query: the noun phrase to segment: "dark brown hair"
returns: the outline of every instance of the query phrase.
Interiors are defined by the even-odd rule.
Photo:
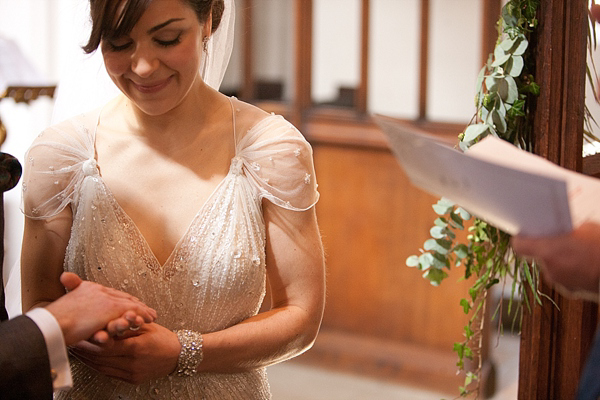
[[[90,0],[90,13],[92,24],[92,28],[89,39],[86,45],[82,47],[85,52],[89,54],[95,51],[99,46],[102,39],[109,38],[115,38],[126,35],[130,32],[153,0]],[[195,11],[199,22],[204,23],[212,11],[212,32],[214,33],[219,26],[224,9],[224,0],[179,0],[184,2]],[[118,9],[123,3],[123,10],[118,14]]]

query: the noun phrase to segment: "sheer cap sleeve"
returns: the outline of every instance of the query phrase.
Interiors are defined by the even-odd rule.
[[[35,219],[45,219],[53,217],[59,213],[69,204],[77,201],[78,191],[76,190],[87,176],[93,177],[98,174],[95,157],[93,133],[84,125],[83,116],[46,129],[38,136],[25,155],[21,209],[27,217]]]
[[[242,163],[249,180],[254,183],[259,192],[259,197],[267,199],[276,205],[290,210],[299,211],[307,210],[314,206],[319,198],[314,169],[312,148],[300,132],[290,123],[280,116],[271,115],[261,120],[244,135],[237,145],[237,154],[232,167],[237,163]]]

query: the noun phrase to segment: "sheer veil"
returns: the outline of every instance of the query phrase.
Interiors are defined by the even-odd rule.
[[[53,124],[101,106],[119,94],[120,92],[106,73],[100,49],[89,55],[84,54],[80,48],[75,57],[59,81],[52,118]],[[207,44],[207,48],[200,68],[202,79],[211,87],[218,90],[223,79],[232,52],[234,37],[235,9],[234,0],[224,0],[225,6],[222,18],[218,28],[211,36]],[[89,17],[89,3],[85,2],[87,4],[85,12]],[[86,33],[90,30],[90,22],[86,20],[87,25]]]

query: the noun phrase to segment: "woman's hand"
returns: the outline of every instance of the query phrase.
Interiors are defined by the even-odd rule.
[[[149,380],[163,377],[174,371],[176,367],[181,346],[175,333],[156,323],[144,324],[138,331],[128,331],[124,336],[116,338],[105,343],[95,344],[88,342],[81,342],[72,347],[72,351],[81,361],[102,374],[134,384],[140,384]]]

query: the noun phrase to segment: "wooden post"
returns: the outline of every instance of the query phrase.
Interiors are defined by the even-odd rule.
[[[421,12],[420,57],[419,62],[420,66],[419,79],[419,88],[418,111],[418,120],[425,120],[427,117],[427,98],[428,76],[428,62],[429,40],[429,36],[430,0],[421,0]]]
[[[535,77],[541,88],[540,96],[534,100],[533,113],[534,151],[554,162],[569,169],[581,171],[582,162],[582,145],[585,85],[587,23],[587,0],[542,0],[538,12],[539,24],[531,43],[536,62]],[[556,303],[557,307],[545,298],[542,306],[534,305],[531,313],[525,311],[521,339],[519,385],[519,399],[570,399],[574,398],[581,370],[591,343],[597,320],[597,307],[593,304],[563,297],[545,285],[540,289]]]
[[[367,114],[368,84],[369,45],[370,22],[370,0],[362,0],[361,19],[361,36],[360,59],[360,82],[355,101],[355,106],[358,113],[363,114]]]
[[[312,64],[312,0],[295,0],[295,43],[296,93],[291,118],[291,122],[299,128],[302,129],[304,111],[311,106],[312,102],[311,95],[311,86],[312,74],[311,70]]]
[[[253,50],[253,9],[254,7],[253,0],[244,0],[243,19],[243,29],[244,33],[242,50],[243,54],[243,76],[240,97],[245,100],[250,100],[254,98],[254,85]]]

